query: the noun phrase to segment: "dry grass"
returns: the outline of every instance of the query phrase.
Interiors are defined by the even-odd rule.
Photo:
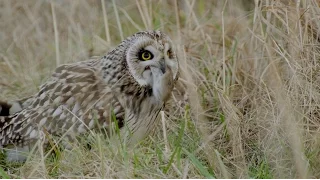
[[[159,29],[170,35],[175,43],[181,64],[182,76],[180,80],[186,87],[187,100],[177,96],[174,100],[173,108],[162,116],[162,120],[156,133],[148,138],[132,151],[121,148],[114,150],[99,133],[84,137],[69,151],[55,149],[55,155],[49,154],[45,159],[46,153],[36,149],[24,166],[5,163],[2,167],[7,173],[1,172],[2,176],[6,174],[12,177],[35,178],[200,178],[208,177],[228,178],[320,178],[320,130],[320,112],[319,45],[320,9],[318,0],[299,1],[219,0],[214,1],[200,0],[170,0],[164,1],[148,0],[126,1],[122,0],[90,1],[81,0],[73,1],[45,1],[41,0],[23,1],[1,0],[0,8],[0,99],[7,100],[19,98],[35,93],[40,84],[44,82],[56,66],[60,64],[84,60],[90,56],[104,53],[120,42],[123,38],[141,30],[150,29]],[[90,142],[92,146],[91,151],[84,147],[85,142]]]

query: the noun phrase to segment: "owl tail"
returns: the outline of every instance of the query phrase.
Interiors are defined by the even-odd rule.
[[[22,162],[26,161],[27,157],[28,154],[30,150],[29,146],[23,145],[15,146],[17,145],[11,145],[17,143],[21,138],[20,134],[18,132],[14,131],[12,122],[14,117],[15,116],[0,116],[0,152],[6,153],[6,161],[11,162]]]
[[[21,111],[30,105],[31,105],[31,103],[32,97],[28,97],[26,98],[10,102],[0,101],[0,117],[3,116],[9,116]]]
[[[18,116],[18,112],[17,114],[8,116],[0,116],[0,147],[2,147],[11,144],[19,145],[22,144],[23,139],[20,134],[19,128],[23,122],[24,121],[15,121],[17,120],[16,117]]]
[[[18,114],[18,113],[30,105],[32,104],[30,103],[32,99],[29,97],[27,98],[26,98],[10,102],[0,101],[0,148],[7,145],[7,144],[14,143],[20,138],[20,134],[13,129],[14,125],[13,121],[14,119]]]
[[[10,114],[10,110],[12,106],[12,105],[6,102],[4,102],[0,101],[0,116],[9,116]]]
[[[0,147],[1,147],[7,144],[10,139],[10,136],[11,138],[13,132],[12,129],[12,125],[11,120],[12,122],[12,117],[10,116],[0,116]]]
[[[6,102],[0,101],[0,116],[9,116],[15,114],[16,112],[20,112],[23,108],[23,106],[21,102],[19,101],[10,102]]]

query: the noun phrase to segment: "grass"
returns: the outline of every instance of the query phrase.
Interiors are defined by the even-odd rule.
[[[303,1],[218,0],[214,1],[200,0],[185,0],[157,1],[153,0],[121,1],[109,0],[103,1],[50,1],[34,0],[30,1],[2,0],[0,6],[0,100],[11,100],[32,95],[59,64],[69,63],[84,60],[93,55],[100,55],[110,50],[124,38],[138,31],[148,29],[158,29],[167,33],[175,44],[181,67],[181,76],[177,89],[173,94],[171,104],[164,113],[155,133],[146,139],[133,149],[122,147],[115,148],[110,145],[107,138],[98,132],[94,132],[74,143],[72,150],[54,149],[54,153],[42,152],[36,148],[25,164],[15,164],[4,162],[1,155],[0,176],[16,178],[320,178],[319,106],[320,102],[319,73],[319,2],[315,0]]]

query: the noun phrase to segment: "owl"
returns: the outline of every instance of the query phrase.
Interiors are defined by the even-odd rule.
[[[158,115],[168,100],[179,76],[179,65],[171,39],[165,34],[160,31],[143,31],[132,35],[124,40],[115,48],[103,56],[76,63],[63,65],[57,67],[51,77],[40,87],[40,91],[33,96],[11,103],[0,102],[0,147],[11,145],[18,147],[30,146],[40,139],[45,138],[47,134],[66,137],[71,140],[77,136],[91,130],[103,128],[108,132],[113,125],[119,127],[121,134],[128,144],[134,144],[146,137],[154,128],[158,122]]]

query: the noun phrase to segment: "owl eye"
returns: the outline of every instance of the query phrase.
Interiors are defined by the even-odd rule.
[[[153,54],[149,51],[148,50],[144,50],[140,52],[139,55],[139,59],[142,60],[146,61],[152,59],[153,58]]]
[[[167,56],[170,58],[174,57],[173,56],[173,53],[171,49],[170,48],[167,52]]]

